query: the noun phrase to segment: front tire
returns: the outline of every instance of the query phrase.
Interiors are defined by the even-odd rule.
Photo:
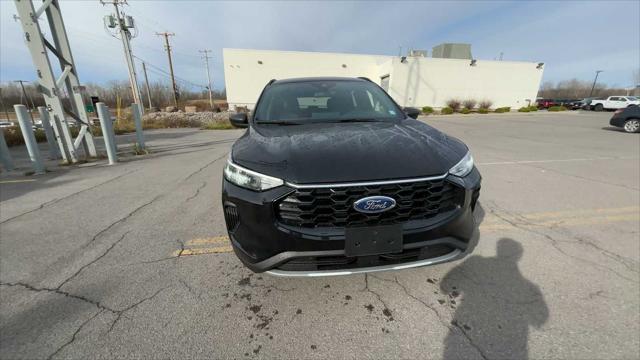
[[[603,111],[604,108],[602,104],[596,104],[594,110],[597,112],[599,112]]]
[[[623,128],[624,128],[625,132],[630,133],[635,133],[640,132],[640,119],[630,119],[625,121]]]

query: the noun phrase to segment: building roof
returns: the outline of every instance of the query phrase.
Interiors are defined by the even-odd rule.
[[[353,77],[302,77],[298,78],[293,78],[283,79],[277,80],[273,82],[274,84],[289,83],[299,82],[322,81],[358,81],[362,82],[367,80],[361,78]]]

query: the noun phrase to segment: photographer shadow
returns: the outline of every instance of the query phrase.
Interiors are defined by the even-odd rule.
[[[448,305],[455,310],[449,333],[445,339],[443,359],[469,358],[470,354],[469,344],[477,355],[484,358],[517,359],[525,359],[529,357],[528,350],[529,330],[531,326],[539,328],[546,322],[549,316],[549,311],[539,287],[524,277],[519,268],[518,263],[524,252],[522,245],[513,239],[504,237],[497,241],[496,257],[486,257],[473,254],[446,274],[440,282],[440,287],[443,293],[448,295]]]

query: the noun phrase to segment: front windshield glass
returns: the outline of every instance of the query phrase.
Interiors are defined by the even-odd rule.
[[[631,101],[635,101],[638,100],[638,97],[632,96],[627,96],[627,99]]]
[[[295,123],[353,121],[380,121],[404,118],[398,108],[384,91],[372,83],[363,81],[333,80],[319,80],[317,81],[293,82],[270,85],[265,91],[255,111],[255,122],[260,123],[288,122]]]

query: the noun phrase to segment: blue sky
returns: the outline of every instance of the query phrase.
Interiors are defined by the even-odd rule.
[[[222,48],[243,48],[360,53],[397,55],[399,48],[429,49],[442,42],[471,42],[474,58],[492,60],[504,52],[504,60],[545,62],[544,81],[557,81],[575,78],[592,81],[595,70],[605,70],[598,80],[613,86],[630,87],[633,83],[632,73],[640,68],[640,1],[552,1],[542,2],[508,1],[340,2],[258,2],[158,1],[130,0],[125,11],[136,19],[140,33],[132,42],[134,53],[159,68],[167,70],[167,62],[161,39],[154,32],[170,31],[176,34],[172,39],[176,76],[199,85],[205,83],[204,65],[198,53],[199,49],[213,49],[212,68],[215,88],[223,88]],[[96,0],[60,1],[81,81],[100,83],[115,79],[126,80],[127,74],[121,43],[107,34],[103,28],[102,17],[112,11],[112,6],[103,6]],[[33,80],[35,76],[32,64],[22,38],[20,25],[12,19],[15,9],[13,1],[1,0],[0,5],[0,83],[17,79]],[[161,72],[151,68],[151,80],[169,81]]]

